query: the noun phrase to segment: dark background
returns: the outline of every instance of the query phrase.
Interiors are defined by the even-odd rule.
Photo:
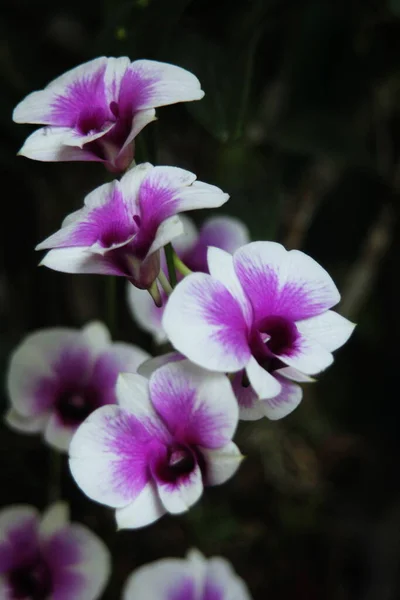
[[[199,504],[183,517],[166,517],[144,530],[115,532],[112,512],[89,501],[77,489],[63,465],[62,492],[71,502],[73,517],[87,523],[107,541],[113,552],[114,573],[104,598],[118,599],[123,580],[135,566],[166,556],[181,556],[192,545],[209,554],[222,554],[231,560],[256,599],[337,600],[395,600],[400,598],[400,527],[398,349],[400,340],[398,201],[400,182],[400,0],[327,1],[319,0],[44,0],[3,0],[0,7],[0,166],[2,178],[0,304],[1,323],[0,366],[4,375],[9,353],[28,331],[55,325],[81,326],[91,318],[106,318],[106,277],[71,276],[36,267],[40,258],[33,246],[58,228],[64,215],[81,206],[83,195],[106,180],[107,174],[100,164],[81,163],[45,164],[15,156],[31,128],[11,123],[12,108],[28,93],[40,88],[67,69],[99,55],[158,59],[187,67],[199,77],[207,96],[200,102],[158,109],[159,122],[149,125],[138,140],[137,159],[185,167],[232,194],[224,210],[248,223],[253,239],[274,239],[306,251],[330,271],[343,294],[339,311],[359,324],[352,339],[337,355],[336,363],[315,384],[307,386],[301,407],[281,422],[261,421],[241,424],[236,440],[247,458],[238,474],[224,487],[208,489]],[[50,455],[39,438],[19,435],[1,426],[0,504],[27,502],[44,508],[54,494]],[[150,338],[136,329],[127,312],[123,280],[118,282],[118,309],[114,337],[140,344],[153,352]],[[2,392],[2,411],[8,401]]]

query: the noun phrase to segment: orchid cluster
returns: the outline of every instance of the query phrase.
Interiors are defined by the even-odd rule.
[[[178,167],[135,163],[135,139],[144,127],[155,120],[155,109],[169,104],[200,100],[204,95],[197,77],[180,67],[153,61],[100,57],[70,71],[25,98],[14,110],[14,122],[42,125],[26,141],[19,154],[41,161],[100,161],[116,178],[87,194],[81,209],[67,216],[59,229],[36,247],[47,252],[40,263],[56,271],[125,277],[128,305],[134,320],[168,351],[153,358],[136,345],[113,341],[103,323],[92,322],[80,330],[58,328],[41,330],[28,335],[11,357],[8,376],[10,407],[5,420],[16,432],[42,433],[46,442],[60,452],[68,452],[71,475],[88,498],[115,509],[117,527],[131,529],[149,525],[167,513],[182,514],[199,500],[206,486],[221,485],[235,474],[243,458],[233,439],[239,420],[280,419],[292,412],[302,400],[302,386],[333,363],[333,352],[346,342],[355,326],[332,310],[341,297],[330,275],[308,255],[269,241],[251,242],[246,225],[228,216],[211,216],[199,230],[184,212],[223,206],[230,196],[214,185],[197,180],[196,175]],[[0,515],[0,551],[2,570],[3,597],[65,600],[98,598],[107,580],[109,559],[103,544],[82,526],[67,526],[65,507],[56,506],[40,521],[31,507],[12,507]],[[166,559],[137,570],[126,583],[123,599],[249,600],[249,591],[222,558],[206,560],[196,551],[190,551],[187,560]]]

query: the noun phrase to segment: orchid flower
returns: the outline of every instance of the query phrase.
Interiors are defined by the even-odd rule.
[[[79,427],[72,440],[69,451],[71,472],[78,485],[91,499],[116,509],[116,520],[119,528],[137,528],[151,523],[167,512],[175,514],[185,512],[200,498],[204,486],[221,484],[231,477],[239,466],[242,456],[232,440],[238,421],[238,408],[229,380],[225,375],[206,372],[185,360],[163,366],[152,374],[149,380],[137,374],[120,374],[116,388],[118,405],[99,408]]]
[[[122,600],[252,600],[249,592],[243,580],[237,576],[229,562],[221,557],[213,557],[207,560],[198,550],[193,549],[187,553],[186,559],[166,558],[143,566],[134,571],[128,579],[123,590]]]
[[[119,172],[126,170],[132,161],[134,155],[133,140],[146,125],[155,119],[155,108],[180,102],[198,100],[204,96],[197,78],[188,71],[170,64],[148,60],[139,60],[132,62],[126,57],[114,58],[100,57],[74,68],[52,81],[44,90],[31,93],[17,105],[13,114],[13,120],[18,123],[30,123],[44,125],[29,136],[18,154],[41,161],[95,161],[104,163],[109,170]]]
[[[72,273],[93,273],[124,276],[133,284],[144,289],[150,288],[160,271],[159,249],[182,233],[183,227],[177,213],[190,210],[219,207],[227,201],[229,196],[216,187],[196,180],[196,176],[192,173],[176,167],[154,167],[147,162],[132,168],[118,181],[102,185],[87,196],[82,209],[71,214],[64,221],[60,230],[38,245],[36,250],[51,249],[40,263],[57,271]]]
[[[3,509],[0,513],[0,599],[5,600],[27,599],[44,600],[97,600],[102,594],[110,573],[110,556],[105,544],[85,526],[77,523],[69,523],[67,506],[63,503],[58,503],[51,506],[41,517],[35,508],[27,505],[14,505]]]
[[[287,251],[282,245],[272,242],[253,242],[237,250],[233,255],[214,247],[208,249],[209,274],[197,273],[187,276],[175,289],[169,299],[163,317],[163,327],[175,348],[197,365],[218,372],[235,373],[245,370],[244,387],[250,384],[258,397],[263,400],[276,397],[282,393],[282,384],[278,376],[282,375],[295,381],[302,381],[328,367],[333,361],[332,352],[344,344],[352,333],[355,324],[329,309],[340,301],[340,294],[328,273],[312,258],[297,250]],[[294,402],[299,403],[294,394]]]
[[[62,451],[66,451],[73,434],[77,428],[91,412],[104,404],[116,404],[115,383],[119,372],[124,371],[136,372],[137,367],[148,358],[148,354],[136,346],[120,342],[112,343],[107,329],[100,322],[93,322],[80,330],[61,328],[44,329],[28,335],[11,356],[7,384],[11,407],[6,416],[6,422],[15,430],[25,433],[36,433],[43,432],[47,443]]]

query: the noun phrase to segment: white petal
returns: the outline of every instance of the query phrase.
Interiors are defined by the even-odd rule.
[[[152,107],[151,109],[137,111],[134,115],[132,120],[132,124],[130,132],[119,153],[120,156],[127,147],[144,128],[148,124],[156,120],[157,120],[155,111]]]
[[[35,434],[40,432],[44,430],[46,426],[47,421],[49,417],[48,414],[36,417],[28,417],[20,415],[17,411],[12,408],[7,411],[5,416],[5,420],[6,424],[16,431],[28,434]]]
[[[356,325],[334,311],[328,311],[317,316],[297,322],[296,325],[301,334],[311,341],[314,340],[326,349],[331,352],[342,346],[350,337]]]
[[[197,464],[193,471],[187,477],[182,477],[176,482],[170,483],[166,483],[160,480],[156,480],[158,495],[167,512],[174,514],[179,514],[185,512],[194,504],[198,501],[202,494],[203,490],[203,484],[201,470]]]
[[[150,400],[149,381],[144,377],[138,374],[126,373],[121,373],[118,377],[116,385],[116,393],[119,406],[133,414],[139,418],[151,416],[154,416],[154,410]]]
[[[92,321],[83,328],[82,333],[84,338],[92,349],[94,355],[99,354],[104,351],[109,347],[111,343],[111,339],[110,334],[105,324],[99,321]]]
[[[193,220],[186,215],[182,213],[179,218],[183,226],[183,233],[179,236],[175,238],[173,242],[174,250],[179,254],[180,254],[194,246],[198,239],[199,235],[197,228]]]
[[[280,393],[281,390],[281,386],[278,380],[272,375],[258,364],[254,357],[252,357],[246,367],[246,372],[249,380],[254,390],[260,398],[265,399],[273,397]]]
[[[57,271],[75,274],[92,274],[115,275],[121,275],[112,264],[107,262],[102,256],[93,253],[86,248],[75,247],[73,248],[58,248],[51,250],[45,255],[40,264]]]
[[[250,327],[253,317],[251,306],[234,270],[233,258],[231,254],[217,247],[209,247],[207,253],[207,258],[210,275],[221,282],[239,302],[247,322]]]
[[[201,453],[205,459],[207,467],[206,472],[206,485],[220,485],[232,477],[239,467],[244,457],[234,442],[227,443],[227,445],[220,449],[212,450],[204,448],[200,448]]]
[[[322,371],[332,364],[333,360],[333,355],[320,344],[311,339],[308,339],[303,336],[296,341],[297,349],[295,353],[288,355],[282,353],[279,357],[282,362],[295,369],[308,375],[315,375]]]
[[[85,579],[84,589],[81,589],[77,594],[75,591],[73,600],[96,600],[100,598],[109,578],[111,571],[111,558],[109,550],[101,539],[85,526],[76,523],[72,523],[69,528],[69,533],[78,547],[81,557],[78,565],[69,566],[71,570],[82,574]]]
[[[62,452],[67,452],[73,435],[76,428],[69,427],[60,422],[59,418],[56,414],[52,414],[49,418],[46,427],[44,435],[45,441],[52,447]]]
[[[123,590],[122,600],[166,600],[170,598],[174,598],[182,585],[192,578],[192,573],[193,569],[188,561],[181,559],[166,558],[143,566],[133,572],[127,580]]]
[[[136,214],[138,203],[138,196],[140,187],[145,179],[154,168],[151,163],[145,162],[147,163],[141,163],[130,169],[124,174],[119,183],[119,184],[125,204],[131,208],[133,214]]]
[[[153,483],[148,483],[134,501],[125,507],[116,510],[116,520],[118,529],[134,529],[146,526],[157,520],[167,512],[161,503]]]
[[[149,256],[164,246],[178,236],[182,235],[183,231],[183,224],[178,216],[174,215],[174,216],[168,218],[160,224],[157,230],[156,236],[147,254]]]
[[[244,581],[237,576],[229,562],[220,557],[213,557],[208,561],[207,568],[207,582],[209,582],[210,587],[221,591],[223,595],[223,600],[251,600],[250,594]]]
[[[82,344],[81,333],[73,329],[61,328],[51,328],[32,333],[24,339],[11,356],[7,379],[7,388],[12,407],[23,417],[36,417],[48,415],[52,407],[51,397],[46,404],[38,402],[36,391],[37,386],[41,379],[53,376],[52,364],[59,353],[66,347]]]
[[[88,136],[79,136],[70,129],[65,127],[45,127],[34,131],[27,139],[17,154],[32,159],[46,162],[69,161],[91,161],[102,162],[102,160],[88,150],[83,148],[84,145],[92,141],[105,135],[111,126],[101,132]]]
[[[67,525],[69,521],[69,508],[67,503],[59,501],[49,506],[43,514],[40,523],[40,533],[42,537],[48,537],[50,536]]]
[[[177,350],[186,356],[193,362],[209,370],[228,372],[238,371],[246,365],[251,355],[248,343],[248,327],[241,305],[219,281],[207,274],[195,273],[187,277],[176,286],[167,303],[163,316],[162,325],[170,340]]]
[[[138,369],[138,373],[144,377],[149,379],[154,372],[161,367],[166,364],[179,361],[185,359],[185,357],[177,352],[171,352],[152,358],[151,358],[140,365]]]
[[[162,106],[185,101],[199,100],[204,97],[204,93],[201,89],[199,80],[193,74],[186,70],[177,66],[166,63],[143,59],[134,61],[130,68],[136,79],[141,80],[141,87],[146,87],[146,93],[142,94],[142,98],[136,106],[137,109],[143,109]]]
[[[178,210],[181,212],[206,208],[217,208],[226,203],[229,199],[229,194],[223,192],[220,188],[200,181],[195,181],[194,183],[180,191],[178,197]]]

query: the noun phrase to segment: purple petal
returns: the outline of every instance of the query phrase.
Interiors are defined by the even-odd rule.
[[[179,253],[183,261],[192,271],[208,272],[207,255],[207,251],[208,247],[213,246],[232,253],[240,247],[249,242],[249,235],[247,227],[240,220],[227,216],[209,218],[201,227],[197,242],[185,251]]]
[[[251,357],[248,341],[248,327],[241,305],[226,288],[223,284],[206,274],[196,273],[185,278],[174,290],[168,301],[164,314],[162,324],[170,340],[177,350],[182,353],[195,363],[211,370],[226,372],[234,372],[244,367]]]
[[[212,557],[207,563],[207,568],[206,577],[203,595],[203,600],[227,600],[231,598],[235,600],[251,600],[250,594],[243,580],[236,575],[231,566],[225,559],[218,557]]]
[[[281,385],[281,393],[274,397],[263,401],[262,402],[264,413],[270,420],[277,420],[285,417],[289,414],[300,404],[303,393],[300,386],[278,375],[277,378]]]
[[[253,306],[256,321],[260,321],[267,316],[281,316],[293,321],[304,319],[320,314],[335,305],[339,301],[340,296],[336,287],[328,273],[317,263],[312,258],[297,250],[287,251],[279,244],[272,242],[253,242],[236,251],[234,257],[234,264],[237,275]]]
[[[105,57],[100,57],[72,69],[54,80],[42,91],[34,92],[26,97],[15,109],[13,115],[13,120],[18,123],[51,124],[65,126],[74,126],[77,115],[82,107],[104,103],[103,76],[105,72],[107,60]]]
[[[159,423],[144,417],[140,420],[133,415],[117,406],[108,405],[96,410],[78,429],[71,442],[69,451],[71,472],[77,483],[88,497],[101,503],[114,507],[125,507],[137,497],[148,481],[148,466],[150,458],[164,442],[165,434]]]
[[[25,505],[16,505],[3,509],[0,513],[0,573],[4,573],[11,568],[32,560],[37,556],[39,541],[38,534],[39,520],[37,511],[32,507]]]
[[[224,375],[205,371],[187,361],[180,361],[165,365],[154,372],[150,379],[150,393],[153,406],[166,425],[176,441],[183,444],[194,446],[198,445],[210,448],[220,448],[232,440],[238,421],[238,407],[228,378]]]
[[[52,536],[44,545],[43,549],[46,559],[52,570],[54,585],[54,600],[96,600],[101,595],[110,574],[110,558],[109,553],[104,543],[87,528],[79,524],[72,524]]]

